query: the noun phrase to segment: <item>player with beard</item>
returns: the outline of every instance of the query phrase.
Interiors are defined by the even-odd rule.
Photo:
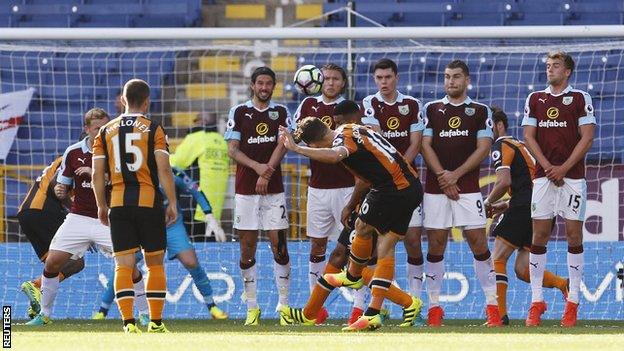
[[[245,296],[248,310],[245,325],[258,325],[261,314],[257,301],[257,269],[255,257],[259,231],[265,232],[270,241],[274,259],[274,274],[279,296],[277,311],[288,304],[288,294],[290,282],[290,264],[286,240],[286,230],[289,225],[287,218],[284,189],[280,164],[286,151],[282,144],[278,143],[278,130],[280,126],[287,126],[291,121],[291,117],[286,107],[271,101],[276,81],[275,74],[269,67],[259,67],[252,73],[250,85],[253,97],[245,103],[232,107],[229,113],[225,138],[228,143],[228,153],[231,159],[237,163],[235,182],[235,209],[233,226],[239,238],[241,252],[240,267],[244,285]],[[280,324],[285,325],[292,323],[280,313]]]

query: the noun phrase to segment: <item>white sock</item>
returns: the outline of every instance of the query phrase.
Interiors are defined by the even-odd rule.
[[[427,290],[429,301],[429,308],[434,307],[439,305],[439,298],[441,290],[444,274],[445,272],[444,259],[438,262],[433,262],[427,261],[425,277]]]
[[[530,253],[529,260],[530,282],[532,294],[532,302],[540,302],[544,301],[543,294],[543,278],[547,260],[547,256],[546,253],[542,254],[538,254]]]
[[[50,317],[52,312],[53,304],[57,294],[59,285],[59,276],[48,278],[43,275],[42,274],[41,291],[42,295],[41,300],[41,311],[45,316]]]
[[[424,268],[423,264],[418,265],[414,265],[407,262],[407,274],[409,286],[409,294],[416,297],[420,297],[421,293],[423,280],[424,276],[423,274]]]
[[[312,292],[317,283],[318,277],[319,279],[322,275],[325,269],[326,265],[326,261],[324,258],[323,260],[319,262],[315,262],[309,261],[309,284],[310,292]]]
[[[134,303],[138,310],[140,314],[148,314],[149,312],[148,302],[146,297],[144,281],[143,276],[138,282],[133,284],[135,294],[135,298]]]
[[[482,261],[476,260],[478,259],[473,259],[473,264],[476,275],[484,292],[486,299],[486,305],[498,305],[497,299],[496,286],[496,278],[492,260],[491,255],[487,260]]]
[[[580,285],[582,278],[583,274],[584,262],[584,255],[582,252],[577,254],[573,254],[568,252],[567,255],[569,286],[568,301],[578,304],[579,300]]]
[[[276,285],[278,289],[279,297],[279,306],[287,306],[288,304],[290,280],[290,275],[291,271],[290,262],[284,265],[279,264],[274,261],[274,273]]]
[[[243,279],[245,296],[246,296],[247,308],[250,309],[258,308],[257,299],[257,280],[256,263],[252,267],[245,269],[241,269],[241,274]]]
[[[353,292],[353,308],[357,308],[364,311],[366,310],[366,300],[370,290],[367,286],[363,286],[363,287],[357,290],[352,290]]]

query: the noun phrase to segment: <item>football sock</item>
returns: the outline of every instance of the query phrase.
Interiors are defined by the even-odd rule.
[[[545,246],[532,245],[529,257],[529,262],[530,282],[532,294],[532,302],[543,302],[543,287],[542,289],[545,268],[547,259],[546,252],[547,251]]]
[[[574,247],[568,247],[567,259],[568,267],[568,274],[570,282],[569,292],[568,297],[568,301],[578,304],[579,302],[579,297],[580,285],[583,274],[584,263],[583,246],[582,245]]]
[[[137,279],[133,279],[133,286],[135,294],[135,303],[139,313],[148,313],[149,307],[147,299],[145,290],[145,286],[143,276],[139,270],[139,276]]]
[[[378,311],[382,308],[383,302],[387,291],[391,286],[394,276],[394,271],[395,259],[392,257],[384,257],[379,259],[372,279],[370,284],[372,293],[371,303],[368,306]]]
[[[54,301],[58,291],[59,281],[59,273],[51,273],[44,270],[41,280],[41,291],[42,295],[41,306],[41,312],[44,315],[50,317]]]
[[[351,246],[350,255],[350,262],[347,273],[351,276],[350,279],[355,278],[354,280],[360,279],[362,269],[364,268],[371,256],[372,250],[372,237],[366,238],[361,237],[356,235]]]
[[[275,261],[274,262],[274,273],[275,281],[278,291],[279,300],[278,302],[280,306],[287,306],[288,304],[290,280],[291,269],[289,260],[285,264],[281,264]]]
[[[442,255],[433,255],[427,254],[427,263],[425,276],[428,296],[429,300],[429,307],[439,306],[439,296],[441,291],[442,281],[445,273],[444,258]]]
[[[309,319],[313,319],[316,318],[317,313],[322,307],[327,298],[331,292],[335,288],[326,282],[322,275],[321,275],[318,280],[303,311],[304,316]],[[334,266],[330,263],[328,263],[325,268],[324,274],[328,274],[339,273],[340,269]]]
[[[506,271],[506,266],[507,262],[504,260],[494,260],[494,267],[496,274],[496,283],[497,293],[498,307],[500,316],[507,315],[507,310],[506,301],[508,285],[508,279]]]
[[[492,260],[490,251],[488,250],[484,253],[474,255],[473,265],[476,275],[485,294],[487,305],[498,305],[496,294],[497,287],[496,286],[496,278]]]
[[[257,299],[257,274],[256,270],[255,259],[254,259],[247,265],[240,263],[241,272],[243,280],[244,286],[244,290],[248,309],[253,309],[258,308]]]
[[[417,257],[413,257],[409,256],[407,260],[407,274],[409,286],[409,293],[413,296],[420,297],[422,288],[423,279],[424,261],[422,256]]]
[[[108,282],[106,290],[102,293],[101,301],[101,305],[100,312],[102,312],[101,308],[105,308],[107,313],[114,300],[115,296],[114,284],[115,278],[115,270],[113,270],[107,278],[108,278]]]
[[[166,296],[166,279],[164,267],[163,265],[147,265],[146,293],[147,301],[149,306],[149,310],[150,320],[151,320],[158,324],[159,321],[162,320],[162,313]]]
[[[391,284],[386,292],[385,297],[392,302],[404,308],[409,307],[412,303],[412,299],[410,295],[404,291],[394,284]],[[373,277],[374,271],[368,267],[363,270],[362,275],[365,284],[369,285]],[[361,290],[366,289],[363,287]]]
[[[115,270],[114,287],[117,304],[124,324],[127,324],[129,320],[134,324],[133,308],[135,293],[133,288],[132,275],[133,268],[131,267],[116,265]]]
[[[204,300],[204,303],[208,305],[213,303],[212,290],[209,278],[208,278],[206,273],[202,266],[198,264],[198,265],[192,268],[187,268],[188,271],[193,279],[195,285],[201,294]]]
[[[312,292],[317,283],[318,278],[320,277],[325,268],[326,262],[326,256],[324,255],[319,256],[311,255],[309,262],[309,276],[308,274],[310,292]]]

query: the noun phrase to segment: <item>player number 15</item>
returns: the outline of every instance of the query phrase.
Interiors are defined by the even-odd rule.
[[[134,162],[130,163],[126,162],[126,166],[129,171],[135,172],[139,169],[143,162],[143,155],[141,149],[133,144],[134,141],[141,139],[141,133],[129,133],[125,135],[124,156],[131,153],[134,157]],[[115,172],[121,172],[121,149],[119,143],[119,135],[115,135],[112,139],[113,146],[113,150],[115,166]]]

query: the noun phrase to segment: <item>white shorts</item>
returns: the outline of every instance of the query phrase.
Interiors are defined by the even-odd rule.
[[[551,219],[558,215],[566,219],[573,220],[584,221],[587,199],[587,189],[585,179],[574,179],[564,178],[564,183],[560,188],[555,185],[545,177],[541,177],[533,180],[531,215],[532,219]]]
[[[104,255],[112,255],[112,243],[111,239],[110,228],[102,224],[99,219],[77,214],[69,213],[66,217],[63,223],[58,229],[50,244],[50,250],[55,250],[70,253],[75,257],[82,257],[92,244]]]
[[[334,189],[323,189],[308,187],[307,197],[307,219],[306,223],[307,229],[307,236],[315,238],[329,238],[329,240],[336,241],[343,228],[341,221],[341,215],[342,211],[350,199],[355,187],[338,188]]]
[[[235,211],[233,228],[240,230],[277,230],[286,229],[289,227],[287,210],[286,210],[284,193],[260,195],[247,195],[235,194]]]
[[[486,222],[486,216],[483,204],[483,198],[481,193],[476,193],[460,194],[459,200],[455,201],[451,200],[444,194],[435,194],[425,193],[423,199],[424,227],[431,229],[448,229],[453,227],[467,229],[472,229],[485,228]]]
[[[423,225],[423,215],[422,206],[424,205],[420,204],[414,211],[411,219],[409,224],[409,228],[413,228],[422,227]]]

